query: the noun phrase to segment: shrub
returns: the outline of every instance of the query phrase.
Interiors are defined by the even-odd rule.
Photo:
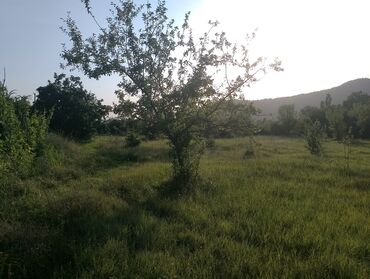
[[[32,113],[30,104],[28,102],[26,97],[12,97],[5,87],[4,83],[0,83],[0,173],[8,174],[12,173],[19,176],[27,175],[35,158],[43,155],[44,145],[48,127],[49,119],[43,115]]]
[[[136,147],[140,145],[141,141],[139,137],[134,133],[129,133],[126,137],[126,146],[129,147]]]
[[[306,126],[305,138],[306,140],[306,147],[310,152],[311,154],[316,155],[322,155],[323,150],[322,143],[322,135],[323,133],[322,128],[320,123],[317,119],[315,122],[308,122]]]

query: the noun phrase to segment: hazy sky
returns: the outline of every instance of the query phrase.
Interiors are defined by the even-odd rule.
[[[242,40],[246,33],[258,28],[256,41],[251,46],[254,53],[272,58],[278,57],[283,61],[284,72],[268,74],[265,78],[252,87],[245,90],[246,99],[257,99],[291,95],[333,87],[352,79],[370,76],[370,15],[370,0],[364,0],[192,0],[168,0],[167,4],[170,16],[180,21],[187,10],[192,11],[191,20],[195,32],[205,31],[207,21],[216,19],[221,22],[220,27],[235,40]],[[46,85],[48,79],[52,79],[54,72],[62,72],[58,66],[62,61],[59,55],[62,49],[61,45],[69,40],[58,28],[63,24],[61,18],[66,17],[67,11],[71,11],[72,17],[76,19],[84,34],[89,34],[96,30],[93,22],[85,13],[83,6],[79,0],[0,0],[0,67],[7,70],[7,84],[9,89],[16,89],[19,94],[31,95],[38,86]],[[114,91],[116,87],[117,79],[113,77],[96,81],[83,78],[85,86],[108,104],[115,100]],[[92,0],[93,10],[101,22],[108,13],[110,0]],[[74,72],[75,75],[83,75],[78,72]]]

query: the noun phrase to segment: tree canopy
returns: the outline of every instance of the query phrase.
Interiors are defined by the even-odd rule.
[[[85,140],[90,139],[93,134],[96,133],[102,122],[109,112],[110,108],[102,104],[102,100],[98,100],[94,94],[90,93],[85,90],[79,77],[72,76],[68,78],[63,74],[59,75],[55,74],[53,82],[48,81],[48,85],[37,88],[38,94],[34,103],[33,107],[36,111],[45,112],[51,115],[50,124],[50,130],[78,140]]]

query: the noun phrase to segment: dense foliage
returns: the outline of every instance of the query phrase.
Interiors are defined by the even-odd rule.
[[[58,75],[55,74],[55,80],[47,85],[37,89],[38,93],[33,108],[37,111],[43,112],[51,115],[50,124],[50,130],[78,140],[88,140],[98,131],[109,112],[110,108],[102,104],[102,100],[98,100],[94,94],[90,93],[85,90],[79,77],[72,76],[68,79],[64,74]]]
[[[0,180],[3,174],[11,174],[18,176],[25,176],[30,172],[33,161],[38,157],[43,155],[45,139],[47,132],[49,120],[45,115],[32,112],[31,106],[26,97],[16,96],[12,96],[12,92],[9,93],[4,83],[0,83]]]

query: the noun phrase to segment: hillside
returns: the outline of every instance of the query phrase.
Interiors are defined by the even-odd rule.
[[[300,111],[303,107],[308,106],[319,106],[321,101],[324,100],[327,94],[331,94],[333,104],[341,104],[351,93],[361,91],[370,94],[370,79],[366,78],[363,78],[349,81],[337,87],[333,88],[309,93],[296,95],[289,97],[284,97],[272,99],[266,99],[255,101],[253,102],[255,106],[262,110],[261,115],[270,115],[274,117],[278,114],[278,108],[283,105],[294,104],[297,111]]]

